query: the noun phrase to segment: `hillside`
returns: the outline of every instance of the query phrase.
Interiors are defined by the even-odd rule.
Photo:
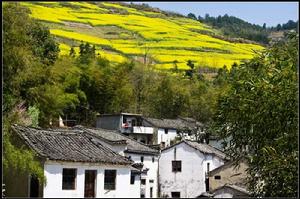
[[[192,60],[196,67],[211,67],[218,68],[227,65],[228,67],[235,62],[239,63],[242,60],[253,58],[253,52],[264,48],[256,44],[235,43],[216,38],[209,35],[220,35],[220,32],[198,21],[187,18],[174,15],[169,15],[158,10],[152,11],[148,11],[134,8],[130,5],[104,2],[40,2],[29,3],[22,2],[21,5],[29,7],[32,13],[31,16],[41,21],[49,27],[51,34],[55,35],[57,40],[60,44],[61,54],[68,54],[71,46],[74,46],[77,53],[81,41],[90,43],[95,45],[97,54],[117,63],[130,59],[133,59],[144,63],[151,64],[160,69],[166,69],[173,68],[176,61],[179,69],[187,69],[187,61]]]

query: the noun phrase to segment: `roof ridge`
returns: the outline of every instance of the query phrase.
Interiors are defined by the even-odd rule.
[[[150,149],[157,151],[157,150],[154,149],[143,143],[139,142],[138,141],[134,139],[124,135],[121,133],[115,132],[118,130],[110,130],[101,128],[89,127],[83,127],[82,125],[82,128],[88,128],[96,130],[102,130],[109,131],[116,134],[128,139],[129,139],[137,143],[149,148]]]

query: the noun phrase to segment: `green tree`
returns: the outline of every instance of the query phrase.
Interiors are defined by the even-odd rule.
[[[289,40],[280,42],[252,60],[234,68],[230,73],[230,88],[228,93],[220,99],[215,119],[215,130],[224,138],[231,137],[232,139],[228,146],[227,151],[233,158],[237,162],[243,158],[246,159],[249,165],[249,189],[253,192],[253,196],[271,197],[296,197],[298,184],[298,143],[297,139],[298,133],[298,88],[297,84],[298,68],[298,35],[294,34],[289,35]]]
[[[195,14],[191,13],[190,12],[187,16],[187,17],[192,19],[197,20],[197,18]]]

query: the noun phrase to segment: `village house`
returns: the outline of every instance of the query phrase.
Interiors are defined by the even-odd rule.
[[[214,196],[212,197],[221,198],[227,197],[225,198],[240,197],[249,197],[249,193],[246,188],[246,182],[247,174],[246,170],[248,166],[245,161],[241,161],[238,165],[235,165],[233,161],[228,161],[223,165],[217,168],[212,170],[208,173],[209,181],[209,192]]]
[[[100,197],[112,198],[117,197],[136,198],[140,198],[140,171],[134,167],[134,162],[115,152],[108,147],[99,142],[97,138],[85,132],[78,129],[58,129],[46,130],[18,125],[13,125],[12,128],[19,138],[18,142],[21,147],[26,147],[34,151],[38,156],[41,164],[43,168],[46,181],[45,185],[40,185],[36,177],[18,173],[12,173],[11,177],[4,179],[6,184],[6,197],[27,197],[66,198]],[[130,182],[135,181],[135,183]]]
[[[158,195],[158,165],[159,151],[148,146],[118,132],[119,131],[96,128],[89,128],[80,126],[76,126],[73,128],[77,128],[85,132],[90,134],[99,139],[98,141],[107,147],[121,155],[125,156],[136,163],[136,166],[140,166],[141,174],[140,178],[141,189],[141,193],[140,197],[142,198],[146,197],[147,198],[156,198]]]
[[[191,118],[187,118],[179,117],[176,119],[160,119],[145,117],[139,114],[123,113],[118,114],[103,114],[97,117],[96,128],[101,128],[113,130],[117,130],[121,133],[126,135],[138,141],[146,144],[157,145],[161,145],[161,149],[165,147],[170,146],[177,136],[178,137],[194,140],[196,136],[192,136],[191,131],[195,129],[199,130],[199,133],[204,133],[204,129],[203,124]]]
[[[162,150],[159,161],[159,173],[160,193],[160,197],[172,197],[191,198],[196,197],[200,195],[205,192],[209,192],[209,180],[207,176],[208,172],[223,165],[228,159],[226,155],[221,151],[207,144],[199,143],[193,141],[183,140]]]

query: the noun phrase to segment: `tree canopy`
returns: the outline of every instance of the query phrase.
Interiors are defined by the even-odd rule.
[[[226,94],[219,99],[216,114],[214,120],[214,128],[222,138],[232,137],[231,142],[227,144],[227,151],[237,162],[242,159],[246,159],[249,165],[249,187],[255,196],[272,197],[297,197],[298,168],[297,164],[298,160],[298,143],[297,139],[298,133],[298,41],[298,36],[294,33],[288,35],[288,39],[275,45],[250,61],[233,68],[228,74],[230,88]]]

